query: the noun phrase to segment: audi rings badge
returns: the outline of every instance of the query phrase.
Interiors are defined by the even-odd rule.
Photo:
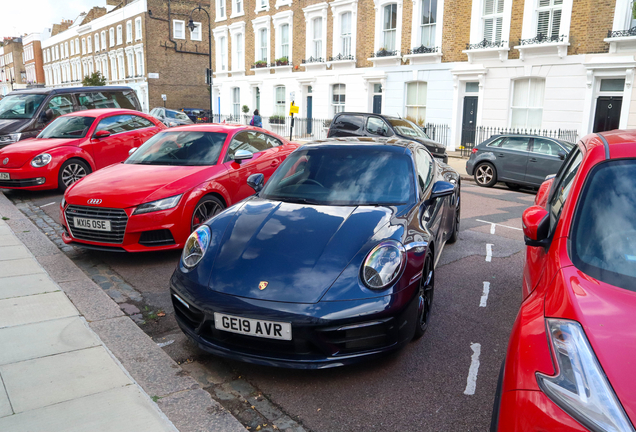
[[[98,205],[102,203],[102,199],[89,199],[87,202],[87,204],[92,205]]]

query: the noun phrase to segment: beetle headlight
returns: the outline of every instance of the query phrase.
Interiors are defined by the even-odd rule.
[[[402,272],[406,259],[406,251],[404,247],[400,242],[393,240],[385,240],[372,249],[367,256],[362,266],[362,279],[366,286],[372,289],[381,289],[386,287],[395,282]]]
[[[561,319],[546,319],[548,332],[558,366],[559,375],[553,376],[536,373],[538,384],[545,394],[557,405],[590,430],[594,432],[633,432],[634,430],[604,373],[589,343],[581,326],[578,322]]]
[[[185,267],[190,269],[196,266],[202,259],[210,243],[211,235],[210,228],[206,225],[200,225],[190,236],[187,240],[182,253],[182,260]]]
[[[176,207],[182,195],[182,194],[142,204],[137,207],[133,213],[133,215],[141,214],[158,211],[170,209]]]
[[[46,153],[42,153],[33,158],[34,159],[30,162],[32,166],[37,168],[45,166],[49,163],[51,162],[52,158],[50,154]]]

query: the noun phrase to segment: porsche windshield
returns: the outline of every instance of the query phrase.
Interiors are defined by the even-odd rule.
[[[33,117],[39,106],[47,95],[35,94],[16,94],[14,95],[9,95],[0,100],[0,119],[29,119]]]
[[[267,199],[291,202],[325,205],[401,205],[409,202],[414,193],[413,166],[412,160],[402,149],[392,148],[349,146],[329,146],[320,148],[307,148],[293,152],[276,171],[267,183],[260,196]]]
[[[60,117],[56,119],[38,135],[38,139],[67,138],[83,138],[86,134],[95,120],[95,118],[93,117],[68,116],[70,117]]]
[[[194,166],[213,165],[217,164],[223,145],[227,136],[225,133],[187,131],[189,132],[163,132],[156,135],[151,138],[126,160],[127,164]]]

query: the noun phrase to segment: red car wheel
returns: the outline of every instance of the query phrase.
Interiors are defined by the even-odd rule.
[[[191,231],[193,231],[206,221],[223,210],[225,206],[219,199],[211,195],[203,197],[198,203],[194,210],[191,222]]]

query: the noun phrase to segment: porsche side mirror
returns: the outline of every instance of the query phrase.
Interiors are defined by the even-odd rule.
[[[432,188],[430,199],[432,200],[441,197],[452,195],[455,191],[455,184],[448,182],[439,180],[435,183]]]
[[[258,174],[253,174],[249,176],[247,180],[247,184],[255,190],[255,192],[259,192],[262,190],[264,183],[264,175],[261,173],[256,173]]]
[[[237,150],[235,153],[233,158],[235,162],[240,163],[240,161],[250,159],[253,157],[253,153],[250,152],[245,150]]]
[[[549,215],[546,209],[535,204],[524,211],[522,217],[522,226],[524,234],[524,241],[527,246],[542,247],[548,247],[550,243],[550,239],[548,238],[549,230]]]
[[[131,148],[128,153],[130,157],[138,148],[136,147],[135,147],[133,148]]]
[[[559,151],[558,154],[557,154],[560,160],[564,160],[566,156],[566,153],[562,151]]]
[[[108,131],[104,130],[100,130],[95,133],[93,137],[97,139],[105,138],[111,135],[112,134]]]

